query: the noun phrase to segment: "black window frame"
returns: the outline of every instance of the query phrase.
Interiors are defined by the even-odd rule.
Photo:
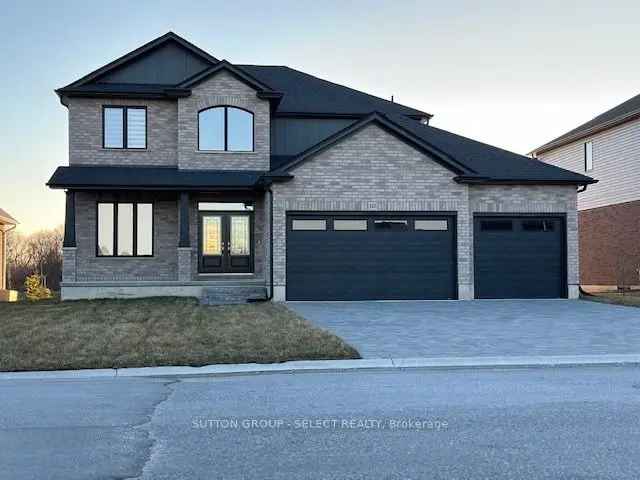
[[[102,148],[109,150],[146,150],[148,147],[148,117],[147,106],[121,105],[102,105]],[[106,109],[119,109],[123,111],[123,123],[122,127],[123,135],[123,147],[107,147],[105,144],[106,136],[105,121]],[[144,147],[128,147],[128,118],[127,111],[129,110],[144,110],[145,114],[145,128]]]
[[[96,217],[95,240],[95,255],[99,258],[110,258],[114,257],[123,258],[149,258],[154,257],[155,253],[155,203],[152,201],[98,201],[96,204]],[[133,204],[133,255],[118,255],[118,204]],[[104,255],[100,253],[99,246],[99,206],[104,204],[113,205],[113,247],[111,255]],[[138,231],[138,204],[151,204],[151,255],[141,255],[137,254],[138,246],[137,229]]]
[[[198,111],[197,115],[197,150],[200,152],[218,152],[241,153],[250,153],[255,152],[255,114],[250,110],[231,105],[216,105],[214,106],[204,108]],[[224,109],[224,118],[223,122],[224,126],[224,150],[218,150],[200,149],[200,114],[206,111],[220,108]],[[228,109],[237,109],[249,113],[251,116],[251,123],[252,141],[251,150],[228,150]]]

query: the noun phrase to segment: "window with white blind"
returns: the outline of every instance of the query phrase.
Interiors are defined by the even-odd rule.
[[[103,106],[103,147],[111,149],[145,149],[147,146],[147,126],[146,128],[147,114],[146,107],[120,106]]]

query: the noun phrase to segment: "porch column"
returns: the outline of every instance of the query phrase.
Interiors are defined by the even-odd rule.
[[[180,232],[179,243],[179,247],[183,248],[190,247],[189,216],[189,202],[190,196],[188,192],[180,192],[179,211]]]
[[[63,254],[62,277],[63,283],[74,282],[77,280],[77,259],[76,244],[76,220],[75,197],[75,192],[70,190],[66,190],[65,219],[63,245]],[[65,299],[65,290],[63,285],[62,292],[62,298]]]
[[[187,282],[192,280],[192,251],[190,241],[190,196],[188,192],[181,192],[179,198],[179,232],[178,255],[178,280],[182,282]]]
[[[64,233],[63,247],[76,247],[75,206],[75,192],[68,190],[66,193],[65,222]]]

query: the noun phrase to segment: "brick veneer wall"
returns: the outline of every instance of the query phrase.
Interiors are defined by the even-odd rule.
[[[586,285],[609,286],[628,285],[640,285],[638,270],[640,266],[640,200],[581,211],[579,212],[580,240],[581,284]]]
[[[263,195],[255,199],[254,212],[254,269],[253,276],[257,279],[265,279],[265,265],[268,259],[269,242],[268,217],[269,213],[267,209],[267,204]],[[197,279],[198,275],[198,251],[199,247],[198,232],[199,225],[198,202],[217,201],[224,201],[224,196],[216,198],[211,198],[203,195],[192,197],[190,211],[190,239],[192,251],[191,264],[191,275],[192,279]],[[228,280],[234,280],[230,276]]]
[[[179,138],[178,145],[179,167],[187,169],[242,170],[268,170],[270,163],[270,107],[268,101],[257,98],[256,91],[226,72],[221,72],[195,86],[192,90],[192,95],[178,100],[178,112]],[[254,116],[254,152],[245,153],[231,152],[198,152],[198,112],[203,109],[220,105],[236,106],[252,112]]]
[[[75,281],[155,281],[178,280],[177,250],[178,240],[178,211],[177,200],[157,200],[150,194],[143,196],[122,193],[118,196],[78,192],[76,196],[76,241],[75,262],[76,268]],[[149,258],[123,257],[96,257],[96,233],[97,212],[96,203],[99,197],[103,201],[130,201],[135,199],[139,201],[154,201],[154,256]],[[71,272],[66,272],[64,276],[65,281],[70,279]],[[65,269],[69,262],[65,261]]]
[[[466,297],[471,286],[471,266],[469,262],[470,241],[468,199],[468,186],[453,182],[454,173],[443,167],[409,145],[377,126],[370,125],[307,161],[293,171],[295,178],[290,182],[274,185],[274,284],[278,299],[282,299],[286,282],[286,211],[365,211],[373,212],[396,211],[446,211],[457,212],[458,254],[458,268],[460,297]]]
[[[575,186],[519,186],[515,185],[491,186],[483,186],[477,185],[470,188],[470,207],[473,214],[484,213],[566,213],[567,235],[567,279],[571,296],[576,296],[579,279],[578,244],[577,191]],[[473,256],[473,249],[469,254]]]
[[[177,124],[178,114],[177,101],[151,100],[71,98],[66,100],[68,104],[69,116],[69,164],[104,165],[159,166],[177,166]],[[102,109],[103,105],[130,105],[147,107],[147,148],[143,150],[137,149],[106,149],[102,147],[103,130]]]
[[[76,193],[76,226],[77,248],[64,248],[63,267],[63,278],[64,282],[103,281],[158,281],[177,280],[188,282],[198,279],[198,201],[207,201],[206,197],[201,198],[194,196],[191,201],[190,216],[190,249],[178,249],[179,216],[177,200],[168,199],[166,194],[162,200],[156,194],[148,193],[141,197],[139,194],[124,193],[119,195],[106,194]],[[95,256],[96,234],[96,203],[100,197],[100,201],[154,201],[154,257],[150,258],[120,257],[121,258],[99,257]],[[268,204],[262,196],[255,201],[254,214],[254,278],[265,279],[268,274],[269,243],[268,214]],[[234,277],[222,277],[232,282]]]
[[[578,267],[577,250],[578,245],[576,205],[577,199],[576,188],[572,186],[469,186],[456,183],[453,179],[455,174],[379,127],[371,125],[317,155],[293,171],[295,178],[287,183],[274,185],[274,281],[277,300],[283,300],[286,284],[286,211],[453,211],[457,213],[458,287],[460,299],[473,298],[473,213],[501,212],[522,213],[566,213],[568,230],[568,283],[574,286],[569,291],[574,297],[577,292]]]

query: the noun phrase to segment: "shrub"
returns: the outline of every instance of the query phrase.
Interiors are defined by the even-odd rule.
[[[26,278],[25,283],[24,281],[25,286],[26,294],[27,299],[31,301],[36,301],[44,299],[52,298],[51,290],[47,288],[43,285],[42,278],[39,274],[32,274]]]

